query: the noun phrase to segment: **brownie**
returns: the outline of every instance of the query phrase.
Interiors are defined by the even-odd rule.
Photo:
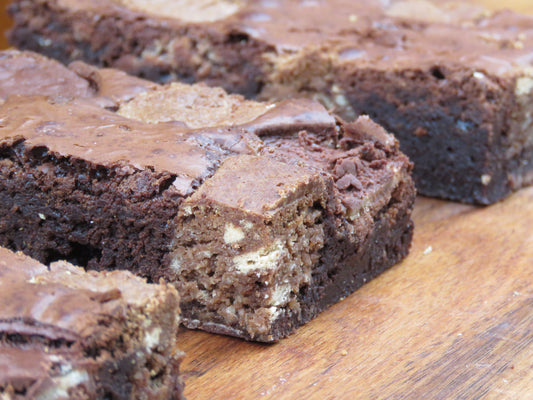
[[[37,95],[69,98],[83,98],[92,99],[96,104],[112,110],[117,109],[122,102],[127,102],[142,92],[157,88],[157,84],[128,75],[121,71],[114,69],[97,69],[81,62],[73,62],[69,68],[54,60],[30,51],[8,50],[1,50],[0,55],[0,104],[12,95]]]
[[[10,8],[16,24],[10,34],[11,43],[22,48],[35,50],[67,62],[78,59],[102,66],[112,66],[160,82],[179,80],[186,82],[200,81],[254,98],[274,101],[299,96],[307,96],[318,100],[347,120],[366,114],[398,137],[404,152],[415,162],[414,177],[420,194],[472,203],[491,204],[533,181],[532,97],[531,42],[533,35],[533,17],[507,12],[490,13],[470,3],[439,0],[373,2],[348,0],[322,1],[203,1],[182,3],[162,2],[155,3],[145,0],[14,0]]]
[[[183,386],[179,372],[181,353],[175,349],[179,318],[176,310],[179,306],[179,297],[174,287],[167,284],[150,284],[126,271],[100,272],[87,272],[64,261],[58,261],[46,266],[24,255],[0,247],[0,398],[13,400],[26,399],[181,399]]]
[[[0,54],[0,102],[2,102],[11,95],[29,95],[40,94],[44,96],[50,95],[55,96],[76,97],[89,97],[95,94],[90,85],[89,81],[80,77],[74,72],[65,67],[58,62],[31,52],[22,52],[15,50],[2,50]]]
[[[62,258],[84,267],[97,270],[126,269],[157,283],[161,278],[175,285],[181,296],[182,322],[185,326],[265,342],[279,340],[407,255],[412,236],[411,213],[415,195],[409,159],[399,151],[398,141],[366,116],[349,124],[331,115],[321,104],[308,99],[288,100],[277,103],[259,103],[206,86],[175,83],[164,86],[154,86],[107,109],[97,95],[67,99],[63,96],[9,96],[0,108],[0,245],[24,252],[46,264]],[[101,83],[98,70],[79,63],[70,67]],[[100,94],[97,82],[93,90]]]

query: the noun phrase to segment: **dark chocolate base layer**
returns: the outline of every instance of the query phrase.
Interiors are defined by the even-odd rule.
[[[77,265],[96,270],[127,269],[152,280],[158,281],[158,267],[165,258],[174,228],[173,221],[181,198],[168,184],[174,180],[170,174],[153,172],[149,170],[135,171],[120,165],[108,168],[71,157],[64,157],[51,153],[45,148],[26,147],[22,140],[10,146],[5,142],[0,145],[0,201],[2,208],[0,223],[0,246],[19,250],[44,263],[65,259]]]

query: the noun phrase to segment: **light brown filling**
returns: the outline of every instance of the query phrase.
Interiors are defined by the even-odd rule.
[[[178,289],[184,302],[196,301],[205,308],[206,320],[216,320],[245,331],[252,337],[268,334],[274,321],[285,313],[299,312],[300,307],[296,299],[301,288],[310,283],[312,267],[318,263],[320,250],[324,247],[324,232],[322,222],[322,211],[313,208],[313,204],[320,200],[320,193],[311,196],[306,196],[284,207],[271,219],[266,220],[235,210],[209,205],[192,205],[184,214],[178,228],[174,248],[172,267],[176,276]]]
[[[223,90],[219,88],[213,88],[202,85],[189,85],[174,83],[166,87],[155,91],[142,93],[128,103],[121,106],[117,113],[125,117],[151,123],[174,121],[181,121],[191,128],[200,128],[218,126],[233,126],[247,123],[255,119],[274,106],[274,104],[249,101],[238,95],[229,95]]]

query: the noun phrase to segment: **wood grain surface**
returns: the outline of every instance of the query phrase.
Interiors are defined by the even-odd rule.
[[[490,207],[477,207],[424,198],[417,199],[414,217],[416,228],[412,249],[408,258],[322,314],[290,337],[274,345],[254,344],[231,338],[182,329],[180,333],[180,347],[187,352],[183,367],[186,385],[185,395],[191,400],[219,399],[533,399],[533,188],[527,188]],[[493,8],[508,6],[524,12],[533,12],[533,0],[500,1],[496,0],[473,0]],[[5,14],[0,14],[0,29],[6,28]],[[0,10],[4,10],[6,1],[0,0]]]

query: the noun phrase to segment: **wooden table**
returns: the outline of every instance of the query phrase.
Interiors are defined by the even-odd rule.
[[[533,188],[527,188],[495,205],[483,208],[424,198],[417,199],[414,217],[416,228],[412,249],[408,258],[321,315],[290,337],[273,346],[249,343],[237,339],[181,329],[180,346],[187,353],[183,366],[187,396],[190,400],[217,399],[533,399]],[[518,0],[507,3],[522,11],[533,11],[533,0]],[[477,0],[495,7],[502,2],[495,0]],[[6,22],[0,17],[2,29]],[[0,0],[0,8],[7,2]]]

